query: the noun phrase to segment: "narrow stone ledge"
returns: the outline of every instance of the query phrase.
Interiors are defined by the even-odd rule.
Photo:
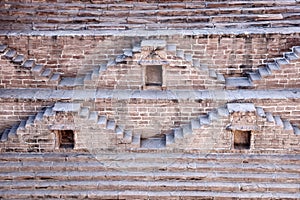
[[[105,89],[93,90],[62,90],[40,89],[0,89],[0,99],[21,99],[44,100],[82,100],[89,101],[97,99],[146,99],[169,100],[223,100],[227,101],[248,99],[300,99],[300,89],[276,90],[168,90],[164,91],[152,90],[109,90]]]
[[[180,35],[184,36],[207,35],[240,35],[263,34],[285,34],[300,33],[300,27],[281,27],[279,28],[246,28],[242,29],[230,28],[215,28],[207,29],[185,30],[122,30],[82,30],[78,31],[66,30],[36,31],[28,30],[24,31],[16,30],[0,30],[0,36],[23,36],[21,35],[28,36],[114,36],[133,37],[137,36],[141,37],[160,36]]]

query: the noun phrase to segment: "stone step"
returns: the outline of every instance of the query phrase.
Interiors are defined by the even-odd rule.
[[[199,116],[199,120],[201,125],[210,125],[210,123],[211,123],[208,115],[201,115],[203,116]]]
[[[22,120],[19,125],[17,131],[17,132],[20,131],[25,131],[26,127],[25,129],[26,124],[26,120]]]
[[[293,130],[293,127],[289,121],[285,120],[283,120],[283,126],[285,130]]]
[[[261,76],[259,72],[258,71],[256,72],[249,72],[248,74],[248,78],[252,81],[257,81],[261,80]]]
[[[209,199],[213,198],[224,199],[264,199],[298,199],[298,193],[276,192],[236,192],[222,192],[198,191],[171,190],[161,191],[150,191],[146,189],[142,190],[104,190],[90,189],[82,190],[78,189],[70,190],[50,190],[42,189],[36,190],[28,189],[20,191],[10,190],[0,190],[0,195],[7,199],[15,198],[19,199],[32,198],[38,198],[46,196],[53,198],[72,199],[80,197],[87,197],[101,199],[166,199],[174,199],[174,197],[179,197],[185,199]]]
[[[267,122],[275,123],[275,120],[272,114],[268,112],[266,112],[266,116]]]
[[[175,139],[174,132],[166,134],[165,138],[166,137],[165,139],[166,141],[166,146],[168,146],[174,143],[175,143]]]
[[[82,118],[87,119],[89,115],[89,108],[87,107],[82,107],[79,113],[79,117]]]
[[[192,124],[184,124],[186,125],[182,125],[183,136],[186,137],[189,135],[191,135],[193,132],[191,125]]]
[[[113,152],[100,154],[96,156],[92,154],[84,152],[73,152],[63,153],[59,152],[41,153],[15,153],[2,153],[0,159],[1,163],[5,163],[16,162],[32,162],[30,161],[38,162],[42,162],[46,161],[55,163],[68,162],[76,162],[80,163],[95,162],[99,159],[104,162],[114,162],[116,153],[117,153],[119,163],[120,162],[127,162],[129,157],[134,157],[136,162],[151,162],[155,159],[159,163],[162,159],[163,161],[172,162],[175,160],[182,163],[196,162],[203,163],[227,163],[231,164],[235,163],[242,164],[240,163],[255,164],[264,164],[267,160],[267,164],[289,164],[300,165],[300,155],[296,154],[254,154],[232,153],[226,153],[222,154],[218,153],[212,153],[208,154],[202,153],[184,153],[180,152],[176,153],[162,152],[158,153],[138,152]]]
[[[29,116],[27,120],[26,119],[26,123],[25,128],[29,128],[30,126],[34,125],[35,116]]]
[[[22,64],[23,63],[25,58],[24,59],[24,55],[19,55],[21,54],[18,55],[12,59],[13,62],[17,64]]]
[[[225,84],[226,81],[224,75],[219,73],[217,73],[217,77],[216,77],[218,81],[219,82]]]
[[[176,56],[182,59],[184,59],[184,51],[182,50],[176,50]]]
[[[223,106],[225,107],[219,107],[217,110],[218,115],[222,117],[228,117],[229,116],[229,112],[227,108],[228,107]]]
[[[184,55],[184,59],[189,62],[192,62],[193,61],[192,54],[188,53],[185,53]]]
[[[82,86],[84,85],[84,78],[80,77],[73,78],[69,77],[63,77],[59,83],[59,86],[66,87]]]
[[[117,64],[114,59],[113,60],[109,60],[106,65],[107,67],[114,66]]]
[[[10,129],[5,129],[1,136],[1,142],[6,142],[8,139],[8,135],[10,131]]]
[[[123,53],[122,55],[118,55],[115,59],[115,62],[118,63],[122,63],[126,61],[126,57]]]
[[[272,63],[268,63],[266,64],[269,70],[271,71],[276,70],[280,70],[280,66],[276,63],[278,62],[274,62]]]
[[[102,126],[106,127],[107,123],[107,117],[105,116],[99,116],[98,124]]]
[[[262,78],[263,77],[268,76],[272,74],[270,70],[269,71],[268,67],[260,67],[259,69],[258,67],[258,72]]]
[[[167,44],[165,40],[161,40],[157,39],[156,40],[152,39],[150,40],[142,40],[141,43],[141,48],[146,47],[151,47],[155,50],[156,49],[163,49],[165,48]]]
[[[53,82],[58,83],[61,79],[61,74],[59,73],[53,73],[53,74],[49,80],[51,82]]]
[[[123,55],[125,55],[127,57],[132,57],[133,56],[133,52],[132,49],[123,49]]]
[[[275,59],[275,61],[279,66],[281,68],[288,65],[289,63],[286,58],[277,58],[279,59]]]
[[[282,119],[281,120],[280,116],[274,116],[275,124],[278,126],[283,127],[284,125]]]
[[[88,83],[88,82],[92,81],[92,71],[91,73],[87,73],[83,78],[84,84]]]
[[[200,129],[201,127],[199,119],[198,118],[196,119],[192,119],[191,122],[191,126],[192,130],[196,129]]]
[[[293,126],[294,134],[296,135],[300,135],[300,130],[297,126]]]
[[[44,111],[41,111],[37,113],[34,120],[34,123],[42,121],[44,116]]]
[[[96,111],[93,111],[89,112],[89,115],[88,120],[91,121],[95,122],[96,124],[98,121],[98,112]]]
[[[217,110],[213,110],[208,113],[208,117],[210,122],[219,120],[219,116]]]
[[[132,142],[133,136],[132,131],[126,130],[124,132],[124,136],[122,141],[124,142],[122,143],[127,143],[127,144]]]
[[[44,180],[49,180],[64,181],[68,180],[72,181],[81,180],[110,180],[115,181],[124,180],[133,181],[137,180],[144,181],[162,180],[167,181],[197,181],[201,182],[210,181],[229,181],[235,182],[239,181],[245,183],[252,182],[256,182],[291,183],[298,183],[299,178],[300,175],[295,173],[276,173],[276,175],[269,173],[255,173],[247,172],[241,173],[227,172],[221,173],[223,172],[171,172],[155,171],[155,176],[153,176],[153,172],[145,171],[136,171],[132,172],[128,171],[112,171],[100,170],[95,172],[81,171],[68,171],[36,172],[0,172],[0,179],[9,181],[16,180],[32,180],[36,179],[37,181]]]
[[[123,128],[118,125],[117,124],[115,131],[116,135],[118,139],[123,139],[124,137],[124,133]]]
[[[266,113],[265,113],[263,108],[261,107],[256,107],[256,112],[258,116],[265,118],[266,117]]]
[[[32,71],[34,75],[41,75],[44,70],[44,65],[37,64],[39,65],[34,65],[36,66],[32,67],[31,71]]]
[[[8,46],[3,44],[1,44],[0,47],[0,53],[3,53],[7,50]]]
[[[245,191],[251,192],[255,191],[260,192],[265,192],[270,191],[274,192],[277,190],[284,192],[293,193],[298,192],[298,184],[292,183],[261,183],[253,182],[255,183],[231,182],[208,182],[204,182],[179,181],[166,181],[162,180],[150,181],[142,181],[136,180],[132,181],[124,180],[115,181],[111,180],[80,180],[72,181],[68,180],[62,181],[53,181],[49,180],[45,181],[31,180],[26,181],[0,181],[0,184],[4,187],[1,189],[9,189],[12,185],[16,190],[29,189],[33,189],[48,188],[51,190],[61,190],[62,188],[70,190],[76,190],[78,187],[83,188],[90,189],[107,190],[109,186],[109,190],[118,190],[120,187],[123,190],[134,190],[138,191],[146,188],[150,191],[171,191],[179,188],[183,191],[202,191],[229,192],[234,191],[239,192],[240,190]]]
[[[295,61],[293,60],[297,60],[300,58],[293,52],[287,52],[289,53],[284,53],[284,57],[290,62]]]
[[[108,120],[106,125],[106,129],[113,130],[117,129],[116,128],[116,124],[114,120]]]
[[[99,73],[100,73],[107,70],[107,64],[101,64],[100,66]]]
[[[242,87],[242,88],[247,87],[245,88],[251,87],[253,86],[250,81],[247,77],[228,77],[225,82],[226,86],[227,87],[231,88]]]
[[[44,113],[44,117],[50,117],[55,115],[55,110],[54,112],[53,107],[47,107]]]
[[[135,53],[140,53],[141,51],[141,46],[139,45],[135,45],[134,47],[133,45],[132,52]]]
[[[48,79],[49,78],[52,76],[53,72],[51,69],[48,68],[46,69],[42,72],[41,76]]]
[[[294,46],[292,49],[295,54],[299,57],[300,57],[300,46]]]
[[[141,135],[139,134],[135,134],[134,136],[133,134],[131,145],[132,143],[132,146],[136,148],[140,148],[141,144]]]
[[[25,61],[22,66],[25,68],[30,68],[34,67],[35,63],[35,60],[29,59]]]
[[[174,131],[174,136],[175,142],[178,140],[182,139],[184,137],[183,132],[183,128],[179,127],[180,128],[175,128]]]
[[[5,57],[9,59],[13,59],[17,54],[16,50],[12,49],[8,49],[4,55]]]
[[[176,44],[167,44],[166,46],[166,50],[170,52],[176,52],[177,48]]]
[[[8,139],[12,139],[17,138],[17,132],[18,124],[14,125],[13,125],[10,130],[7,136],[8,136]]]
[[[56,112],[78,112],[78,114],[81,108],[81,104],[79,103],[70,103],[62,102],[58,102],[56,103],[55,103],[53,108],[52,110]]]
[[[149,138],[145,139],[141,139],[141,148],[151,149],[155,149],[164,148],[166,147],[166,138]]]
[[[200,68],[200,60],[198,59],[193,59],[193,67],[198,68]]]
[[[121,171],[135,171],[139,170],[144,171],[152,171],[156,169],[163,169],[164,171],[175,172],[183,171],[196,172],[221,172],[242,173],[246,171],[250,173],[274,173],[275,170],[278,173],[300,173],[300,168],[299,164],[280,164],[270,162],[270,163],[229,163],[210,162],[196,161],[192,160],[188,162],[183,162],[179,160],[166,160],[162,158],[154,160],[149,159],[136,161],[128,160],[121,160],[118,157],[118,160],[113,160],[108,161],[102,160],[99,164],[99,160],[86,162],[56,162],[46,161],[42,162],[38,161],[18,162],[20,161],[14,162],[1,163],[0,168],[0,172],[13,172],[17,171],[32,172],[63,171],[87,171],[91,172],[102,170],[113,170],[117,169]],[[160,138],[151,140],[148,139],[136,141],[134,136],[132,144],[136,143],[139,145],[140,141],[142,142],[142,148],[155,149],[164,148],[165,142],[164,140]]]

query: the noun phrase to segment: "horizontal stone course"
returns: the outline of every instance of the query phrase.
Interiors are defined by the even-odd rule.
[[[240,154],[205,154],[191,153],[187,154],[177,153],[145,153],[131,152],[115,154],[111,152],[97,155],[97,160],[92,154],[80,152],[76,153],[51,153],[35,154],[25,153],[21,154],[11,153],[3,153],[0,159],[1,179],[6,180],[1,183],[0,197],[5,199],[41,197],[45,195],[55,198],[72,198],[75,194],[76,198],[91,197],[103,198],[114,197],[149,197],[153,198],[164,197],[168,198],[173,197],[186,197],[229,198],[262,198],[296,198],[299,191],[298,184],[299,172],[286,172],[285,169],[297,170],[298,159],[297,155],[275,154],[254,154],[250,155]]]

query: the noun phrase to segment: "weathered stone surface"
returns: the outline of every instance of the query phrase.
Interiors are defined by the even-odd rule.
[[[228,103],[227,106],[227,108],[230,113],[235,112],[256,112],[256,110],[254,104],[250,103]]]

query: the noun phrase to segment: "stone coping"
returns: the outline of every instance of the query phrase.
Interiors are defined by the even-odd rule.
[[[245,28],[241,29],[233,28],[219,28],[211,29],[209,28],[205,29],[185,30],[181,29],[177,30],[176,29],[166,30],[145,30],[141,29],[135,30],[77,30],[53,30],[47,31],[25,30],[0,30],[0,36],[23,36],[21,35],[28,36],[110,36],[133,37],[138,37],[161,36],[174,36],[178,35],[183,36],[190,36],[213,35],[245,35],[245,36],[253,34],[287,34],[300,33],[300,27],[281,27],[277,28]]]
[[[107,90],[103,89],[93,90],[63,90],[41,89],[0,89],[0,99],[24,99],[47,100],[83,100],[106,99],[133,99],[166,100],[223,100],[228,101],[232,100],[255,99],[300,99],[300,89],[274,90],[204,90],[168,90],[164,91],[150,90]]]

